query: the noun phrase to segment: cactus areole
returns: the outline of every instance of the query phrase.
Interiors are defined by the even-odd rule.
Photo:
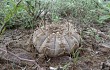
[[[34,31],[33,36],[33,43],[38,52],[47,56],[52,57],[63,56],[61,55],[69,54],[79,47],[80,41],[80,36],[75,30],[72,25],[73,24],[49,24],[51,25],[46,25],[45,28],[39,28],[38,30]]]

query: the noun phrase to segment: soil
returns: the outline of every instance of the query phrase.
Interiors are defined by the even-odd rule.
[[[74,54],[67,55],[58,57],[53,57],[53,58],[46,56],[48,57],[43,57],[44,55],[38,53],[35,49],[32,44],[29,40],[31,39],[31,34],[33,33],[34,29],[27,30],[25,29],[9,29],[5,31],[3,35],[1,35],[0,40],[0,70],[110,70],[110,23],[107,23],[102,26],[95,24],[91,24],[93,25],[89,27],[92,28],[96,29],[95,35],[91,34],[87,28],[85,30],[83,26],[84,25],[80,25],[82,29],[80,30],[84,32],[85,33],[81,35],[82,37],[82,42],[79,49],[77,53],[79,52],[79,53],[78,57],[73,56]],[[26,59],[28,60],[25,60]]]

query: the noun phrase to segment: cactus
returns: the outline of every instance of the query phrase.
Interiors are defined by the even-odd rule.
[[[54,57],[61,56],[67,54],[69,54],[79,47],[81,37],[80,36],[75,30],[76,29],[74,29],[72,24],[49,24],[51,25],[46,25],[45,28],[39,28],[38,30],[34,31],[33,36],[33,43],[38,52],[47,56]]]

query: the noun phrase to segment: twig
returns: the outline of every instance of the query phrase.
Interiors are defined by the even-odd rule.
[[[20,60],[23,61],[32,62],[34,64],[36,64],[35,60],[31,60],[22,58],[11,52],[0,48],[0,51],[2,51],[6,53],[8,53],[14,56]],[[22,63],[23,63],[24,62],[22,62]]]
[[[0,36],[2,32],[6,25],[6,23],[4,23],[1,28],[0,31]]]

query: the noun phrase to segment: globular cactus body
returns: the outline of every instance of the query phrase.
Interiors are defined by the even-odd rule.
[[[33,43],[38,52],[47,56],[54,57],[60,56],[62,55],[69,54],[79,47],[81,37],[80,39],[80,36],[75,30],[72,25],[73,24],[52,24],[50,25],[46,25],[46,27],[42,29],[40,27],[38,30],[34,31],[33,38]]]

